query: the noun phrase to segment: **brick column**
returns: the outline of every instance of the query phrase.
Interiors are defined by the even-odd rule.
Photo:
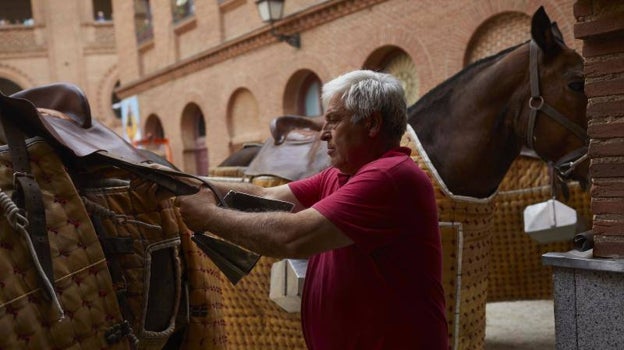
[[[594,249],[594,257],[624,258],[624,2],[609,0],[578,0],[574,6],[574,14],[577,19],[574,29],[575,38],[583,40],[582,54],[585,59],[585,89],[588,99],[587,114],[589,119],[588,132],[591,139],[589,148],[590,164],[590,173],[592,178],[591,201],[591,209],[594,215],[593,226],[595,244]]]
[[[123,85],[138,79],[140,76],[140,71],[138,55],[138,48],[136,36],[134,17],[135,13],[134,8],[134,1],[120,0],[112,0],[114,26],[118,58],[118,68],[121,84]]]

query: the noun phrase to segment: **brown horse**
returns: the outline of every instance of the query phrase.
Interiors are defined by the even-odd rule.
[[[491,195],[497,188],[512,162],[520,153],[523,146],[534,151],[542,160],[554,164],[562,178],[573,178],[582,182],[586,181],[588,170],[587,162],[583,162],[587,150],[588,138],[586,134],[587,122],[585,113],[587,100],[583,92],[584,83],[582,58],[564,44],[556,25],[552,25],[544,10],[540,8],[532,18],[531,41],[474,63],[433,90],[409,108],[409,123],[413,127],[432,162],[451,192],[474,197],[485,197]],[[568,162],[578,160],[570,171]]]
[[[495,192],[512,163],[520,154],[523,149],[531,151],[544,161],[553,164],[560,180],[574,179],[586,184],[588,175],[587,148],[588,144],[586,110],[587,99],[584,93],[583,61],[579,54],[565,45],[556,24],[552,22],[541,7],[532,17],[531,40],[471,64],[429,92],[408,108],[408,123],[414,130],[433,165],[452,194],[480,198],[488,197]],[[271,130],[276,143],[284,141],[289,132],[298,128],[321,130],[323,119],[285,116],[272,121]]]

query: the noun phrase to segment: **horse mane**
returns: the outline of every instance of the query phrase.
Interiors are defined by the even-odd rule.
[[[480,59],[472,63],[429,91],[408,108],[408,122],[414,118],[426,112],[435,108],[447,108],[448,104],[444,102],[450,98],[452,92],[459,82],[468,80],[483,69],[493,64],[512,51],[525,44],[525,42],[520,44],[510,47],[501,51],[496,54]],[[444,113],[436,113],[439,114],[446,114]]]

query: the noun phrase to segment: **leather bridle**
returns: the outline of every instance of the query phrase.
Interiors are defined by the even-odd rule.
[[[540,93],[539,84],[539,74],[537,58],[538,48],[536,42],[531,39],[530,46],[530,60],[529,64],[530,74],[530,82],[531,96],[528,103],[530,110],[528,121],[526,137],[526,146],[537,154],[540,158],[545,159],[534,148],[534,129],[538,111],[542,112],[553,120],[557,122],[583,141],[584,145],[570,152],[562,157],[552,165],[554,169],[562,179],[568,179],[571,173],[583,162],[588,159],[588,151],[589,137],[585,130],[578,125],[572,122],[561,113],[546,102]]]

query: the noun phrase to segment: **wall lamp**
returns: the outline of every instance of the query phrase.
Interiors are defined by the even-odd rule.
[[[284,0],[256,0],[256,4],[258,9],[259,14],[263,22],[271,24],[271,34],[276,37],[279,41],[283,41],[294,47],[299,48],[301,45],[299,33],[288,35],[277,33],[273,26],[273,22],[281,20],[283,15],[283,10]]]

